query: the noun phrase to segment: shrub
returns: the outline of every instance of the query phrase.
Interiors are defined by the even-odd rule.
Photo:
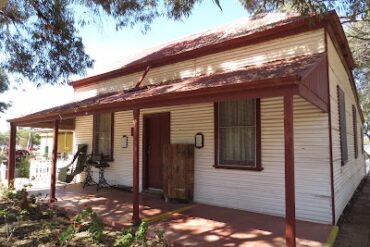
[[[91,209],[91,206],[83,210],[73,218],[73,223],[65,229],[58,233],[58,240],[62,246],[67,246],[69,241],[74,237],[76,233],[80,232],[82,226],[88,226],[87,230],[91,239],[96,243],[100,242],[103,236],[103,231],[104,227],[102,223],[98,218],[98,214]]]
[[[147,238],[148,223],[143,221],[137,229],[135,233],[134,234],[131,228],[122,230],[122,234],[115,240],[114,247],[122,247],[143,246],[159,246],[164,247],[162,246],[167,246],[163,238],[164,231],[157,233],[156,238],[148,239]]]
[[[30,172],[30,162],[28,158],[23,158],[19,161],[18,166],[18,177],[25,178],[29,178]]]

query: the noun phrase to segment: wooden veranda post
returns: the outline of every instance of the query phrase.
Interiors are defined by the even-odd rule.
[[[56,195],[55,197],[56,191],[56,174],[57,158],[58,142],[59,122],[60,121],[56,120],[54,122],[53,142],[52,158],[51,169],[51,176],[50,195],[50,202],[55,202],[56,200]]]
[[[16,142],[16,126],[14,123],[10,123],[10,135],[9,139],[8,156],[8,167],[7,171],[8,185],[9,188],[13,188],[14,186],[15,166],[16,160],[15,156]]]
[[[139,208],[139,125],[140,113],[140,109],[134,109],[133,112],[133,212],[132,221],[135,226],[139,225],[140,223]]]
[[[286,212],[285,216],[286,220],[285,228],[286,240],[286,247],[295,247],[296,245],[295,205],[295,184],[294,161],[294,142],[293,119],[293,95],[284,96],[284,126],[285,160],[285,190]]]

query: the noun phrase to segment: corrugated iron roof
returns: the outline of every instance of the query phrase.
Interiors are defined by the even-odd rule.
[[[324,54],[314,54],[275,61],[266,63],[259,65],[249,66],[238,70],[194,77],[169,81],[165,83],[141,87],[123,91],[100,95],[83,100],[62,105],[45,110],[22,117],[10,120],[10,122],[20,122],[28,120],[45,118],[55,116],[63,117],[63,114],[79,113],[94,109],[96,107],[106,107],[108,112],[111,105],[125,104],[129,103],[132,108],[135,106],[135,102],[145,99],[149,100],[158,96],[171,95],[175,95],[181,93],[194,93],[200,90],[220,88],[228,86],[236,86],[242,84],[254,83],[257,82],[256,87],[263,87],[264,81],[275,80],[295,77],[296,83],[299,83],[300,79],[309,73],[314,66],[323,59]]]
[[[146,50],[138,54],[135,54],[134,59],[126,61],[122,68],[133,66],[143,63],[148,63],[159,58],[176,55],[211,45],[223,43],[228,40],[245,36],[268,29],[273,28],[290,23],[302,18],[303,17],[296,13],[265,13],[235,21],[231,23],[215,27],[202,32],[186,36],[186,37],[162,44]]]
[[[166,60],[173,58],[179,60],[188,59],[186,56],[196,51],[196,56],[201,56],[203,51],[208,48],[219,48],[228,46],[228,42],[237,40],[241,38],[245,38],[264,31],[277,28],[292,23],[297,23],[301,20],[307,20],[309,16],[304,16],[294,13],[268,13],[242,19],[225,25],[220,26],[173,41],[162,44],[152,48],[144,50],[140,53],[133,56],[132,59],[127,59],[121,67],[115,70],[71,82],[70,85],[77,87],[92,83],[98,83],[103,80],[135,72],[140,71],[149,65],[154,65],[159,62],[159,66],[166,64]],[[244,45],[249,45],[245,42],[240,42]]]

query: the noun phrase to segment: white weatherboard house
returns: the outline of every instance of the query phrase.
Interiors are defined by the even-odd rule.
[[[96,157],[103,155],[110,165],[105,174],[109,183],[132,186],[134,201],[134,221],[137,220],[138,194],[144,190],[162,189],[162,154],[163,144],[195,144],[195,136],[205,144],[194,150],[194,169],[193,198],[196,202],[286,217],[287,244],[291,246],[295,231],[294,223],[296,219],[320,223],[335,224],[365,174],[365,166],[362,139],[363,118],[352,74],[354,64],[348,44],[336,12],[329,12],[321,17],[283,14],[268,14],[244,20],[197,34],[148,50],[120,68],[106,73],[72,82],[76,97],[74,102],[11,120],[11,136],[15,136],[16,126],[54,126],[54,130],[74,127],[74,144],[88,144],[89,153]],[[14,176],[9,168],[9,177]]]

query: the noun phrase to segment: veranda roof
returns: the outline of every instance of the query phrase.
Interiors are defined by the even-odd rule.
[[[51,121],[56,120],[65,120],[73,118],[77,116],[92,114],[96,112],[110,112],[126,110],[131,110],[135,108],[146,108],[169,105],[176,105],[205,102],[212,102],[220,100],[250,97],[268,97],[284,95],[288,91],[296,94],[300,94],[317,106],[325,111],[327,106],[326,103],[325,92],[315,92],[316,88],[322,90],[322,86],[317,84],[315,75],[327,71],[325,64],[326,54],[314,54],[287,59],[250,66],[237,70],[174,80],[159,84],[139,87],[128,90],[104,94],[78,101],[51,108],[21,117],[8,120],[18,125],[31,125],[34,123]],[[325,90],[326,81],[318,82],[323,85]],[[318,75],[322,79],[327,77],[322,75]],[[311,97],[317,94],[316,98]],[[318,68],[321,72],[317,72]],[[310,85],[314,82],[314,86]]]

